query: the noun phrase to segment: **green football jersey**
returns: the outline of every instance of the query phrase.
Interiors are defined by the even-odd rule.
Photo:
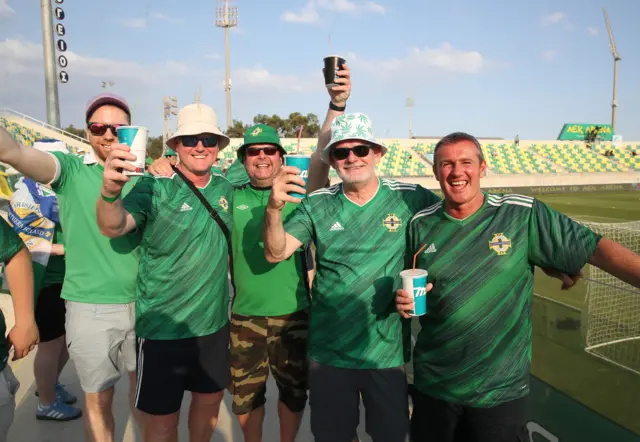
[[[474,214],[462,220],[450,217],[443,209],[443,203],[436,204],[416,214],[409,225],[409,239],[411,255],[427,244],[418,257],[416,267],[429,271],[428,280],[435,285],[427,295],[427,313],[419,318],[421,329],[413,352],[415,385],[419,391],[436,399],[477,407],[490,407],[525,396],[528,392],[528,377],[530,368],[532,331],[531,317],[534,276],[534,266],[553,268],[568,274],[576,274],[594,253],[600,237],[588,229],[530,196],[485,194],[483,206]]]
[[[382,179],[374,197],[362,206],[347,199],[340,184],[314,192],[307,196],[285,224],[285,230],[306,245],[312,239],[316,246],[316,275],[313,285],[308,352],[311,359],[324,364],[343,368],[370,369],[398,367],[406,362],[407,334],[402,320],[395,308],[395,291],[401,287],[400,272],[404,269],[406,246],[406,229],[414,213],[440,200],[436,195],[420,186]]]
[[[243,163],[239,160],[235,160],[232,164],[227,171],[225,176],[234,187],[239,187],[250,183],[250,178]]]
[[[0,217],[0,263],[5,263],[15,256],[24,246],[21,238],[16,234],[11,225],[7,223],[4,218]],[[8,350],[5,339],[6,327],[4,315],[0,309],[0,372],[5,368],[8,358]]]
[[[233,312],[244,316],[278,316],[293,313],[309,306],[307,267],[303,251],[296,252],[288,259],[276,264],[269,263],[265,258],[262,228],[267,203],[271,192],[271,188],[260,189],[247,185],[234,191],[232,243],[234,264],[235,297],[233,303]],[[295,210],[296,204],[287,203],[282,212],[285,218]]]
[[[124,200],[124,207],[135,219],[138,230],[142,231],[141,255],[137,281],[136,316],[136,333],[138,337],[162,340],[172,340],[209,335],[221,329],[228,321],[229,288],[228,283],[228,252],[226,240],[219,225],[211,217],[207,209],[182,179],[175,174],[171,177],[142,177]],[[212,174],[210,180],[200,191],[231,230],[232,187],[224,177]]]
[[[96,201],[99,196],[103,181],[104,167],[97,163],[86,164],[82,158],[59,152],[51,152],[58,164],[58,175],[52,186],[58,199],[60,215],[60,223],[64,232],[66,266],[62,294],[62,298],[76,302],[102,304],[121,304],[135,301],[135,285],[139,255],[139,234],[133,233],[119,238],[111,239],[101,234],[97,225],[96,208]],[[127,195],[138,178],[133,176],[131,182],[125,184],[122,195]]]

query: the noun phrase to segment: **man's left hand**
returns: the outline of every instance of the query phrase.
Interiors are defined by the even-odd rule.
[[[148,171],[151,175],[156,176],[162,176],[169,177],[173,175],[173,170],[170,161],[166,158],[161,157],[157,159],[149,166]]]

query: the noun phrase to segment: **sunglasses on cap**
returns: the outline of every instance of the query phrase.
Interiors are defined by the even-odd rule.
[[[111,130],[112,134],[117,137],[117,128],[127,125],[125,124],[106,124],[94,122],[88,123],[88,128],[92,135],[97,136],[103,136],[107,130]]]
[[[367,145],[359,145],[349,148],[335,148],[331,150],[331,156],[336,160],[346,160],[349,156],[350,152],[353,152],[356,157],[362,158],[367,156],[371,150],[371,146]]]
[[[267,147],[262,147],[258,148],[248,147],[245,151],[247,156],[250,157],[255,157],[260,155],[260,152],[264,152],[264,154],[268,156],[272,156],[276,154],[279,150],[279,148],[274,146],[271,146]]]
[[[197,146],[198,142],[201,141],[204,148],[213,148],[217,147],[218,143],[218,137],[214,135],[201,136],[191,135],[180,136],[180,139],[184,147],[192,148]]]

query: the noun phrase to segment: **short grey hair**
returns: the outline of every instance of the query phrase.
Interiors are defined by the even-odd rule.
[[[478,151],[478,157],[481,163],[485,160],[481,145],[479,141],[473,136],[467,133],[461,132],[454,132],[442,138],[436,145],[434,151],[434,166],[436,163],[436,155],[438,150],[443,147],[449,145],[456,144],[463,141],[468,141],[473,143],[477,147]]]

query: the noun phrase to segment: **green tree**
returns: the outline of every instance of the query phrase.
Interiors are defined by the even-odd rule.
[[[68,128],[62,129],[65,131],[72,134],[77,136],[83,139],[86,139],[86,133],[84,129],[76,128],[75,128],[73,124],[72,124],[67,127]]]
[[[161,157],[163,153],[163,139],[162,135],[157,137],[149,137],[148,139],[147,148],[148,156],[154,159]]]
[[[248,127],[248,125],[243,124],[242,121],[238,120],[233,120],[233,123],[231,127],[227,129],[226,133],[225,133],[228,137],[233,138],[243,138],[245,132]]]

